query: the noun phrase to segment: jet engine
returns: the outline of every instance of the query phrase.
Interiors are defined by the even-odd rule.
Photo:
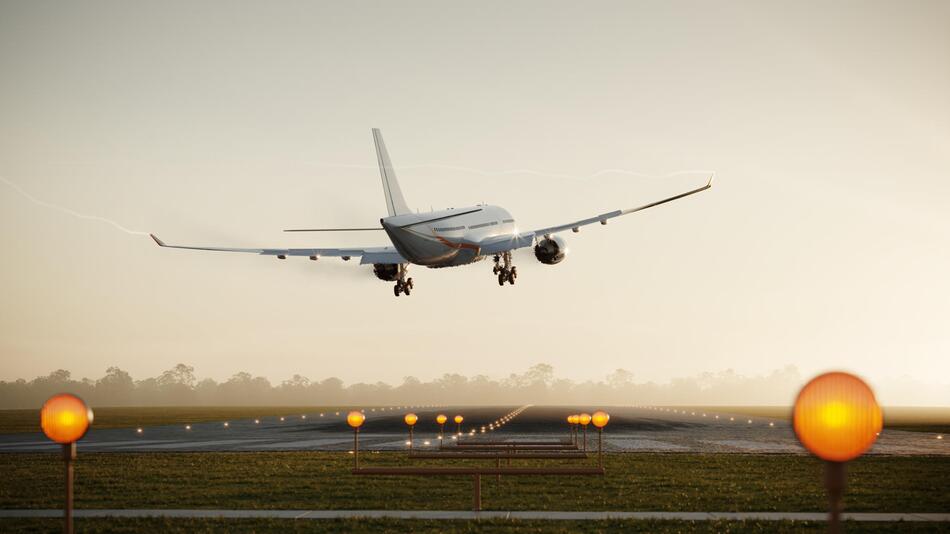
[[[539,242],[534,248],[534,253],[538,261],[547,265],[553,265],[563,261],[567,253],[567,246],[565,240],[557,236],[546,237]]]
[[[374,264],[374,273],[377,278],[384,281],[397,281],[399,274],[399,264]]]

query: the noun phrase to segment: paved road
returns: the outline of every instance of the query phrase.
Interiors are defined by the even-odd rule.
[[[452,520],[487,519],[575,520],[637,519],[706,521],[716,520],[825,521],[828,517],[823,513],[765,512],[570,512],[544,511],[429,511],[371,510],[224,510],[202,509],[108,509],[94,510],[86,509],[73,511],[76,518],[103,517],[158,517],[181,518],[232,518],[324,519],[353,518],[438,519]],[[844,521],[883,522],[911,521],[918,522],[950,522],[950,513],[843,513]],[[0,510],[0,518],[62,517],[64,511],[52,509],[23,509],[19,510]]]
[[[189,429],[183,424],[124,429],[92,429],[78,446],[84,451],[144,452],[149,451],[245,451],[346,450],[352,447],[352,432],[345,422],[345,412],[286,414],[283,421],[278,417],[191,424]],[[605,407],[612,417],[604,435],[606,451],[757,453],[803,453],[787,421],[722,412],[660,409],[638,407]],[[413,409],[421,418],[416,426],[414,446],[417,450],[436,449],[439,429],[434,419],[438,412],[449,414],[450,421],[446,426],[447,442],[452,443],[451,433],[456,428],[451,419],[457,412],[465,415],[464,432],[475,430],[478,438],[554,440],[568,437],[565,415],[578,412],[581,408],[533,406],[527,409],[500,429],[482,434],[480,429],[518,407],[451,407],[440,409]],[[366,408],[367,419],[360,433],[361,448],[365,450],[405,450],[408,429],[401,419],[405,410],[387,407]],[[936,434],[886,430],[869,453],[903,455],[950,455],[950,439],[936,440]],[[36,434],[0,434],[0,452],[35,452],[56,450],[57,446]],[[590,447],[596,447],[596,434],[592,425],[589,430]]]

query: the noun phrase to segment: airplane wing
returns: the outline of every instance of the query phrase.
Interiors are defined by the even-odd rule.
[[[534,236],[543,236],[567,230],[579,231],[579,227],[597,223],[605,225],[609,219],[637,212],[660,205],[704,191],[712,187],[714,175],[711,175],[706,185],[683,193],[644,205],[637,207],[612,211],[585,219],[533,231]]]
[[[522,233],[512,237],[505,237],[484,243],[481,248],[481,254],[491,254],[531,246],[537,238],[542,238],[548,235],[568,230],[579,232],[579,227],[597,223],[605,225],[609,219],[637,212],[704,191],[712,187],[714,175],[711,175],[708,181],[704,186],[638,207],[617,210],[601,214],[596,216],[567,223]]]
[[[209,247],[171,245],[167,244],[153,234],[148,235],[161,247],[193,250],[248,253],[273,256],[284,259],[289,256],[304,256],[314,260],[324,256],[329,257],[339,257],[346,261],[356,256],[361,258],[360,264],[385,263],[389,264],[408,263],[393,247],[343,248],[276,249],[262,248],[245,248]]]

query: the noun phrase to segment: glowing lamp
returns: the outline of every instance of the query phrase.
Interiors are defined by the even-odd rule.
[[[581,425],[587,426],[591,421],[591,415],[590,415],[586,413],[579,414],[578,421]]]
[[[404,420],[407,425],[411,426],[415,425],[418,420],[418,416],[413,413],[409,413],[405,415]]]
[[[351,427],[355,428],[359,428],[364,422],[366,417],[362,412],[356,411],[351,411],[347,416],[347,422]]]
[[[46,436],[53,441],[62,444],[72,443],[83,437],[94,417],[93,411],[79,397],[66,393],[54,395],[47,400],[42,407],[40,417],[41,428]]]
[[[460,424],[462,423],[464,419],[462,415],[456,415],[454,418],[454,422],[458,423],[456,424]]]
[[[602,428],[607,425],[610,417],[606,412],[602,411],[598,411],[591,415],[591,421],[596,428]]]
[[[818,376],[805,385],[796,399],[793,415],[794,431],[803,446],[818,457],[832,462],[844,462],[858,457],[871,447],[882,428],[882,412],[870,387],[856,376],[840,372],[832,372]]]
[[[437,423],[441,425],[446,424],[444,423],[448,420],[447,416],[443,414],[439,414],[436,418]]]
[[[76,441],[83,437],[94,417],[91,409],[79,397],[66,393],[51,396],[42,406],[40,414],[40,426],[46,436],[53,441],[62,445],[64,462],[66,467],[65,486],[64,531],[70,534],[74,533],[73,524],[73,492],[74,468],[73,464],[77,456],[76,451]],[[142,429],[137,429],[140,434]]]

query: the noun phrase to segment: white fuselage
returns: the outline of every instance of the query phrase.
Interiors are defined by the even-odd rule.
[[[442,267],[462,265],[478,261],[489,253],[493,243],[514,238],[518,232],[513,218],[509,212],[499,206],[478,205],[465,208],[454,208],[433,212],[402,214],[384,218],[380,221],[398,252],[411,263],[431,267]]]

